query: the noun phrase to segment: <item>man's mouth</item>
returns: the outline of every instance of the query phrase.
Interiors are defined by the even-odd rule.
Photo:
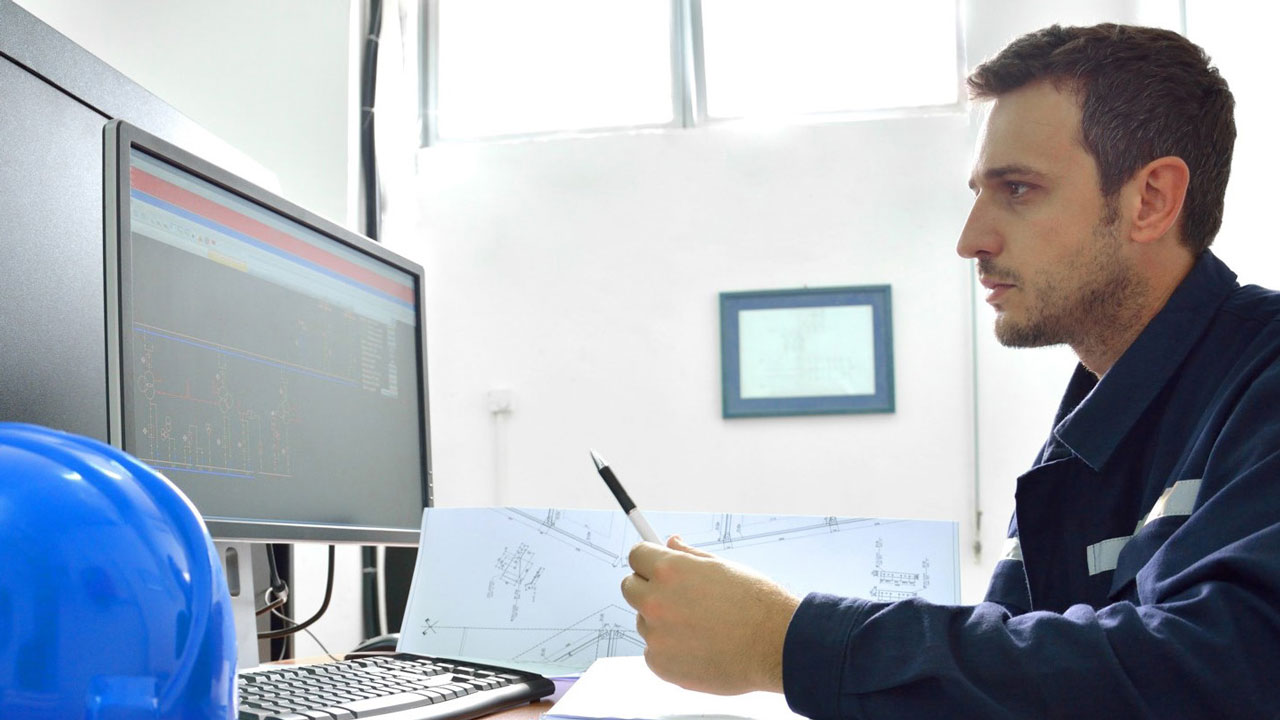
[[[979,279],[980,284],[989,291],[985,301],[991,304],[995,304],[1009,291],[1018,286],[1013,283],[994,278],[987,276],[980,276]]]

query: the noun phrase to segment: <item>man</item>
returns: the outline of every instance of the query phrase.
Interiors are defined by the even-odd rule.
[[[724,694],[759,689],[784,691],[793,710],[814,717],[1275,717],[1280,710],[1280,318],[1280,294],[1237,284],[1234,275],[1207,249],[1219,227],[1235,132],[1232,95],[1200,49],[1171,31],[1106,25],[1089,28],[1052,27],[1020,38],[969,77],[972,95],[992,103],[970,181],[976,199],[957,246],[960,255],[975,259],[1001,343],[1013,346],[1070,345],[1080,359],[1038,460],[1019,480],[1007,556],[997,564],[985,601],[973,607],[941,607],[914,599],[891,604],[812,593],[801,601],[764,578],[672,540],[635,546],[622,594],[636,608],[648,662],[658,675],[688,687]]]

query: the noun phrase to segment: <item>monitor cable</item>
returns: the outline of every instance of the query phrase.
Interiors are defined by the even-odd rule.
[[[328,564],[325,591],[321,606],[311,618],[283,629],[257,633],[259,639],[271,639],[289,636],[306,629],[319,620],[327,610],[331,600],[334,582],[335,566],[335,545],[328,545]]]
[[[333,654],[310,629],[304,629],[302,630],[316,643],[329,659],[335,662],[341,660]],[[272,615],[283,621],[290,623],[296,623],[296,621],[277,610],[273,610]],[[284,660],[287,656],[287,650],[282,646],[281,656],[277,660]],[[295,638],[283,638],[282,641],[287,643]]]
[[[256,610],[255,615],[260,616],[268,613],[272,613],[284,606],[288,599],[288,585],[280,576],[275,556],[275,546],[268,544],[266,550],[270,586],[264,593],[265,606]]]

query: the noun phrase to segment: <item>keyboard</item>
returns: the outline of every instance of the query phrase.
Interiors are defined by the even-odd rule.
[[[384,720],[467,720],[538,700],[554,692],[553,682],[537,674],[494,666],[400,653],[392,655],[370,656],[322,664],[255,668],[238,673],[238,720],[347,720],[372,717]]]

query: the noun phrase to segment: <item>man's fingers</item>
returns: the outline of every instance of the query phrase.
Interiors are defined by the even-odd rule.
[[[629,556],[629,563],[635,573],[645,579],[650,579],[653,575],[653,568],[667,550],[660,545],[648,542],[641,542],[632,547]]]
[[[639,605],[647,595],[649,582],[644,578],[636,574],[632,574],[623,578],[621,585],[621,591],[624,598],[628,604],[639,609]]]
[[[686,544],[679,535],[672,535],[668,540],[667,547],[685,553],[701,557],[710,558],[715,557],[712,554]]]

